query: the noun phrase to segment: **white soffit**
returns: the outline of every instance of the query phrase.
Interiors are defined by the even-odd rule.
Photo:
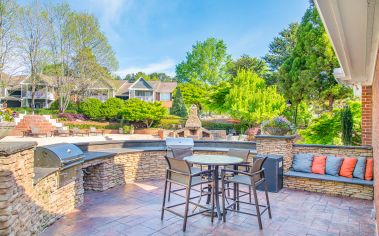
[[[373,79],[379,43],[379,0],[315,0],[316,6],[317,7],[339,61],[342,69],[337,70],[339,75],[345,76],[337,78],[342,82],[348,84],[359,84],[370,85]]]

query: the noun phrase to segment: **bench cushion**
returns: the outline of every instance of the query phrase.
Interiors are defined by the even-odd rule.
[[[332,155],[328,155],[326,161],[326,169],[325,173],[329,175],[338,176],[339,174],[340,168],[342,164],[343,160],[343,158],[334,156]]]
[[[357,184],[362,185],[373,186],[373,181],[361,180],[362,179],[353,178],[349,178],[337,176],[327,175],[321,175],[317,174],[300,172],[294,171],[289,171],[284,174],[284,175],[290,177],[297,177],[313,179],[329,181],[341,182],[344,183]]]
[[[367,159],[366,164],[365,176],[365,180],[372,180],[373,178],[373,159]]]
[[[344,177],[351,178],[353,177],[353,172],[355,168],[357,162],[357,158],[349,158],[345,157],[341,167],[339,175]]]
[[[357,162],[354,170],[353,175],[354,178],[358,178],[363,180],[365,175],[366,159],[365,157],[359,157],[357,160]]]
[[[300,153],[295,155],[293,159],[292,168],[296,171],[309,173],[313,172],[311,170],[313,158],[313,155],[308,153]]]

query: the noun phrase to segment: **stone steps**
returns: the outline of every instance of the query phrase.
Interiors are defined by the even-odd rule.
[[[55,119],[51,119],[51,115],[28,115],[22,114],[17,118],[15,120],[16,125],[10,134],[11,135],[16,136],[20,136],[25,131],[27,131],[31,129],[31,127],[35,127],[39,129],[39,132],[44,133],[50,134],[52,130],[53,131],[58,127],[63,127],[63,124],[56,121],[58,120]]]

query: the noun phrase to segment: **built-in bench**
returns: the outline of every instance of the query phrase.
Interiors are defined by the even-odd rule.
[[[310,173],[299,172],[291,170],[285,173],[285,176],[294,177],[306,178],[318,180],[332,181],[344,183],[355,184],[371,186],[373,186],[374,182],[375,181],[369,181],[356,178],[348,178],[340,176],[334,176],[325,174],[325,175],[316,174]]]
[[[290,188],[295,189],[299,189],[313,192],[317,192],[340,196],[352,197],[356,198],[372,200],[373,198],[373,187],[374,181],[369,181],[356,178],[349,178],[338,176],[326,175],[328,174],[323,175],[311,173],[307,173],[290,170],[283,174],[285,178],[284,182],[284,186]]]

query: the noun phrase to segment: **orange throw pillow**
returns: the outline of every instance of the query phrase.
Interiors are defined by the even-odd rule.
[[[366,164],[365,179],[366,180],[372,180],[373,178],[373,159],[367,159]]]
[[[327,156],[314,156],[312,166],[312,173],[319,174],[325,174],[325,172],[326,160]]]
[[[352,176],[356,163],[357,163],[357,159],[355,158],[344,158],[339,174],[339,175],[345,177],[350,178],[354,177]]]

